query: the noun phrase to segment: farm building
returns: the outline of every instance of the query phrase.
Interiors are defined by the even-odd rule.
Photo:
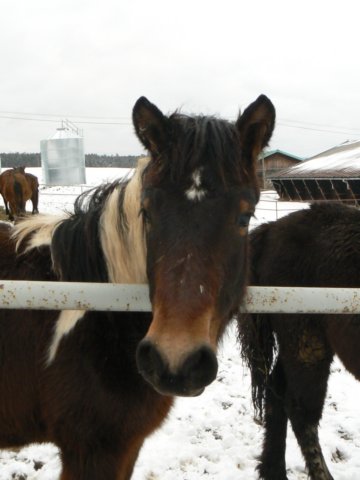
[[[259,179],[259,183],[262,188],[272,188],[271,180],[269,180],[269,176],[276,175],[280,171],[298,164],[303,159],[296,156],[288,153],[281,150],[271,150],[266,152],[265,152],[260,156],[257,167],[257,174]]]
[[[279,195],[281,199],[288,200],[302,201],[317,200],[338,200],[349,203],[360,204],[360,141],[348,141],[323,152],[295,166],[273,174],[270,177],[274,187]]]

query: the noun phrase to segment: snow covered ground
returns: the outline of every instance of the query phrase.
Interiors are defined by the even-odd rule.
[[[223,341],[219,355],[219,371],[217,379],[199,398],[178,399],[168,419],[160,430],[147,440],[138,460],[133,477],[134,480],[256,480],[257,476],[255,471],[256,457],[260,452],[262,439],[262,428],[254,421],[250,397],[250,384],[249,373],[241,364],[236,338],[235,326],[231,325]],[[333,364],[324,414],[321,424],[320,435],[325,457],[333,476],[338,480],[358,480],[360,476],[360,383],[345,371],[337,359]],[[0,480],[57,480],[60,470],[60,463],[57,450],[52,444],[29,446],[18,452],[0,451]],[[53,187],[40,190],[40,211],[44,213],[70,209],[74,196],[81,191],[79,187]],[[257,224],[283,215],[296,208],[304,208],[303,204],[278,203],[276,208],[274,192],[265,192],[260,201],[253,224]],[[287,463],[289,480],[303,480],[307,478],[303,461],[291,429],[289,429],[287,445]],[[126,174],[125,170],[115,169],[87,169],[87,183],[93,185]],[[41,182],[41,169],[27,169],[38,175]],[[73,197],[63,196],[64,192],[71,193]]]

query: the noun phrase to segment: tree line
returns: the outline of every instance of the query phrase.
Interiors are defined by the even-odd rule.
[[[85,163],[86,167],[119,168],[130,168],[135,167],[139,156],[135,156],[131,155],[127,156],[113,155],[85,154]],[[7,168],[23,166],[30,167],[41,167],[41,157],[40,153],[21,153],[17,152],[15,153],[0,153],[1,163],[1,168]]]

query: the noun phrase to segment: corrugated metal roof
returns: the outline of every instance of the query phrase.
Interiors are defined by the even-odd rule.
[[[298,178],[304,179],[319,178],[360,178],[360,140],[349,141],[328,150],[310,158],[309,160],[305,161],[298,165],[280,171],[269,177],[272,179],[284,179],[289,178],[293,179]]]

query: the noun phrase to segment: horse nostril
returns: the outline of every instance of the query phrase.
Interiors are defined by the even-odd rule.
[[[193,388],[204,387],[208,385],[216,378],[218,367],[216,356],[212,349],[207,346],[203,346],[191,353],[184,363],[181,369],[181,372],[184,377],[188,378]]]
[[[160,354],[153,343],[149,340],[142,340],[139,344],[137,348],[136,355],[136,360],[139,372],[143,375],[145,379],[149,379],[155,375],[158,376],[164,371],[165,367],[163,360]]]

